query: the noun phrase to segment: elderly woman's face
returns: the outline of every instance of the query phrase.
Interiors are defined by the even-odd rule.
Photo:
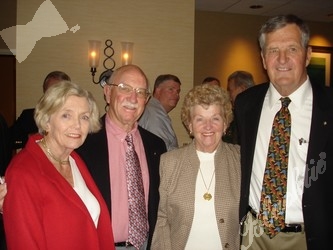
[[[196,149],[203,152],[213,152],[217,147],[221,141],[222,135],[226,125],[222,116],[222,113],[220,105],[214,104],[205,107],[199,105],[195,105],[191,110],[191,120],[189,126],[190,130],[195,138]]]
[[[48,123],[46,124],[48,133],[48,144],[54,151],[61,152],[65,151],[70,152],[75,149],[82,145],[86,138],[89,131],[90,125],[89,119],[90,115],[90,111],[89,104],[86,98],[82,97],[73,96],[69,96],[62,107],[58,111],[51,115]]]

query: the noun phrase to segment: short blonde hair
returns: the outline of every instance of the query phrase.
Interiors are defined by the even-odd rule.
[[[203,84],[205,85],[200,85],[195,87],[188,92],[185,97],[181,111],[181,119],[188,132],[190,132],[189,127],[191,120],[191,113],[193,106],[200,105],[205,107],[214,104],[220,105],[222,114],[221,115],[228,128],[233,119],[233,115],[232,106],[228,92],[220,87],[215,85]]]
[[[60,82],[51,86],[40,99],[36,106],[35,111],[34,118],[40,134],[44,134],[47,122],[50,120],[50,116],[60,109],[64,105],[69,96],[74,96],[86,98],[89,104],[90,112],[90,117],[89,121],[90,125],[89,128],[89,132],[94,133],[101,129],[101,125],[99,115],[99,111],[95,100],[91,93],[78,85],[69,81],[60,81]]]

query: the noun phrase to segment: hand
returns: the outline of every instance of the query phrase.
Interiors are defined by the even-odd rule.
[[[4,177],[0,177],[0,210],[1,214],[3,211],[3,204],[4,198],[7,192],[7,189]]]

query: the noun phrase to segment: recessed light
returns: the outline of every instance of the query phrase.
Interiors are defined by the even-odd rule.
[[[261,5],[252,5],[248,8],[255,9],[260,9],[264,7]]]

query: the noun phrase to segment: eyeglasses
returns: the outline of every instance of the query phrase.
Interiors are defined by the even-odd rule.
[[[139,98],[146,99],[150,96],[150,94],[148,90],[144,88],[134,88],[131,86],[127,84],[123,83],[115,84],[111,83],[107,83],[109,84],[107,85],[116,86],[119,92],[123,94],[130,95],[134,90],[135,92]]]

